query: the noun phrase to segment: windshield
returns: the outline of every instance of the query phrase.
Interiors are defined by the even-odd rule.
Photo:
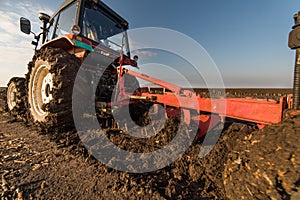
[[[127,54],[129,51],[126,31],[118,24],[105,15],[96,4],[86,3],[83,15],[82,35],[102,45],[114,50],[114,51],[121,52],[123,47],[124,54]]]

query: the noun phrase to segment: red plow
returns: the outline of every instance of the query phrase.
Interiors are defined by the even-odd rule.
[[[122,80],[121,82],[119,91],[123,91],[122,97],[124,101],[128,101],[128,95],[130,98],[130,104],[140,101],[152,103],[156,107],[161,104],[165,109],[168,116],[176,115],[176,111],[174,115],[174,110],[181,109],[183,114],[183,121],[188,125],[194,122],[198,125],[198,131],[197,136],[200,137],[204,135],[221,122],[224,122],[225,118],[230,118],[234,120],[246,122],[254,124],[260,129],[267,125],[278,123],[281,121],[284,116],[285,111],[290,110],[292,105],[292,95],[282,96],[279,101],[271,99],[255,99],[250,97],[242,98],[227,98],[223,97],[215,98],[205,98],[195,92],[161,80],[121,67],[119,69],[120,79],[121,81],[123,75],[126,74],[139,78],[161,87],[163,88],[158,92],[153,90],[149,87],[144,87],[137,91],[132,95],[126,94],[122,88]],[[119,98],[119,102],[115,102],[111,105],[123,104],[121,98]],[[198,115],[191,115],[196,112]],[[290,113],[294,113],[291,110]]]

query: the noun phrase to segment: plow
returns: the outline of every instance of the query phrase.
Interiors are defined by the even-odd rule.
[[[218,125],[228,120],[235,121],[255,126],[261,129],[268,125],[275,124],[281,122],[285,116],[299,113],[300,95],[300,72],[299,51],[300,43],[297,37],[300,21],[297,14],[295,18],[295,24],[289,38],[289,47],[297,51],[296,58],[293,94],[282,94],[275,98],[252,98],[248,97],[238,98],[226,97],[222,95],[218,97],[207,97],[196,92],[141,73],[136,70],[130,70],[127,66],[138,68],[138,56],[131,58],[127,34],[128,22],[107,6],[102,1],[86,0],[67,0],[61,6],[51,17],[41,12],[39,18],[42,22],[42,33],[35,35],[35,53],[28,65],[28,73],[23,77],[13,77],[8,84],[7,99],[8,109],[12,115],[40,128],[44,131],[49,131],[61,129],[74,129],[72,105],[74,107],[74,92],[78,95],[80,100],[77,105],[82,105],[90,100],[94,101],[97,119],[102,127],[109,129],[117,129],[121,127],[114,118],[113,113],[123,107],[129,110],[130,118],[138,126],[144,127],[150,124],[155,117],[160,118],[162,113],[165,118],[179,117],[181,122],[189,126],[196,126],[197,132],[197,137],[201,138]],[[21,31],[27,34],[32,33],[30,22],[27,18],[20,18]],[[140,87],[138,79],[149,82],[160,88]],[[126,132],[127,127],[122,130]]]

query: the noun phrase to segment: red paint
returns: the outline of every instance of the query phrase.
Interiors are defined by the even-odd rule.
[[[195,117],[194,116],[192,120],[198,124],[198,130],[197,137],[201,137],[203,136],[217,126],[221,121],[220,116],[216,115],[205,115],[201,114],[201,115]]]

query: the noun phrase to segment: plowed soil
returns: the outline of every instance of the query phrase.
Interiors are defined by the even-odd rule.
[[[11,117],[5,110],[5,88],[1,88],[0,95],[0,173],[1,177],[0,199],[295,199],[300,199],[300,147],[299,143],[300,123],[300,115],[291,117],[278,124],[266,127],[262,130],[236,123],[227,123],[222,135],[213,149],[206,157],[200,159],[198,155],[201,147],[201,141],[195,141],[185,154],[170,165],[154,172],[139,174],[120,172],[107,167],[90,156],[74,133],[66,132],[59,137],[55,134],[44,134]]]

